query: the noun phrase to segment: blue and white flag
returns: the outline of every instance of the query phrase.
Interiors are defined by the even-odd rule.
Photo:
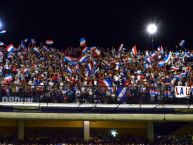
[[[69,56],[65,56],[64,59],[65,62],[71,62],[73,59]]]
[[[164,61],[160,61],[158,64],[159,67],[161,67],[165,66],[165,62]]]
[[[119,87],[117,90],[117,98],[120,103],[126,103],[127,99],[126,96],[127,98],[127,87]]]
[[[39,54],[41,52],[37,49],[39,48],[33,47],[32,49],[35,53]]]
[[[81,57],[80,56],[79,61],[80,63],[84,63],[88,61],[89,57],[90,56],[85,55]]]
[[[171,50],[168,55],[168,56],[165,57],[164,60],[165,63],[168,63],[172,55]]]

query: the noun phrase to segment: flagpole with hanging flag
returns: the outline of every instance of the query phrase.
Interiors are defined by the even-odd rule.
[[[83,36],[82,38],[80,38],[79,42],[80,40],[80,47],[82,48],[86,47],[86,40]]]

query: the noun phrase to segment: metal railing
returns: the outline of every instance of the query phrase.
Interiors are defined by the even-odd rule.
[[[63,86],[55,85],[51,86],[47,85],[41,86],[43,85],[35,86],[27,85],[21,86],[23,85],[0,85],[0,102],[30,102],[53,103],[89,103],[120,104],[124,103],[129,104],[159,104],[157,103],[164,104],[193,104],[192,97],[180,99],[175,97],[174,86],[163,86],[161,85],[157,87],[133,86],[131,87],[125,86],[112,87],[96,86],[69,86],[71,85]],[[121,92],[124,87],[125,91]]]

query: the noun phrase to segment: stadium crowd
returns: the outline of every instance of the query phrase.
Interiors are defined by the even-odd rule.
[[[153,50],[144,50],[140,49],[135,46],[130,49],[126,49],[122,43],[119,48],[106,49],[98,47],[88,47],[84,38],[80,40],[80,41],[79,57],[76,58],[68,55],[64,50],[54,48],[52,45],[53,41],[48,41],[45,43],[38,43],[33,39],[28,39],[22,40],[19,46],[15,46],[11,44],[6,46],[2,44],[0,47],[0,92],[1,90],[0,97],[7,96],[33,97],[33,102],[46,102],[69,103],[73,102],[84,103],[146,103],[162,101],[167,102],[175,102],[176,100],[174,90],[175,86],[192,86],[193,82],[192,64],[193,51],[180,47],[176,50],[169,50],[161,46]]]
[[[190,135],[179,136],[171,135],[162,135],[156,136],[155,141],[153,142],[151,142],[144,138],[140,137],[133,136],[129,136],[125,138],[121,138],[119,137],[115,138],[111,137],[101,137],[103,136],[94,137],[88,141],[84,141],[82,138],[73,136],[73,135],[70,137],[60,137],[62,136],[56,137],[41,137],[30,139],[26,139],[23,141],[19,140],[14,136],[5,135],[1,135],[0,138],[0,145],[190,145],[193,143],[192,140],[192,136]]]

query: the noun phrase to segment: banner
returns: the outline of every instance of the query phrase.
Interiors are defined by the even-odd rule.
[[[33,102],[33,98],[31,97],[25,97],[11,96],[3,96],[1,99],[2,102]]]
[[[176,98],[179,98],[190,97],[190,92],[191,94],[192,88],[191,87],[183,86],[176,86],[175,89],[175,94]]]

